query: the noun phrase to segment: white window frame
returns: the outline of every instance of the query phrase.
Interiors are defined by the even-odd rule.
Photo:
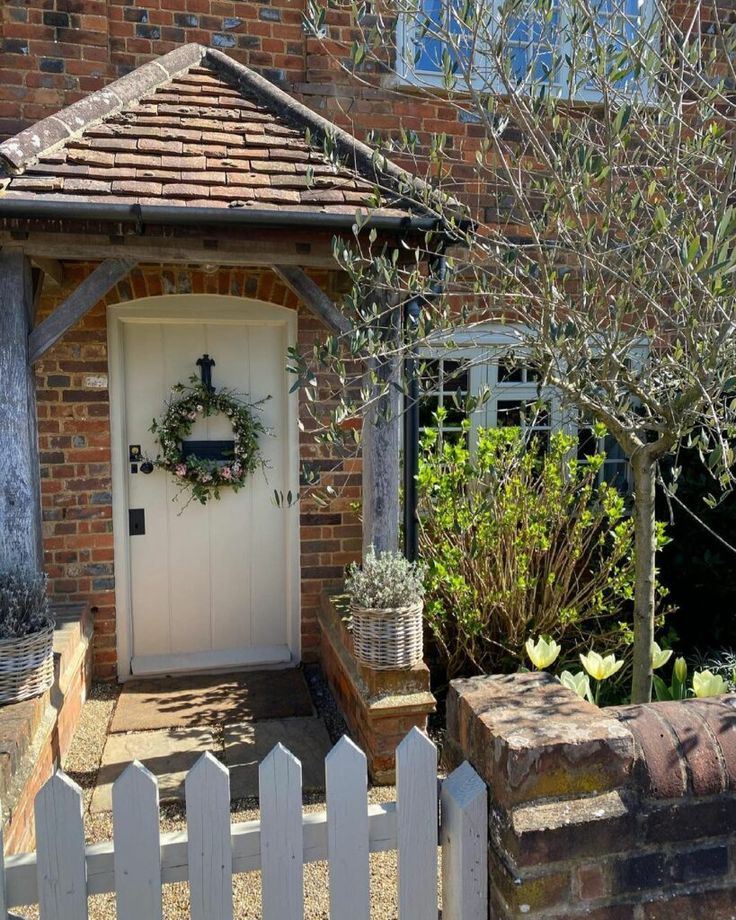
[[[459,330],[444,345],[426,346],[419,349],[419,361],[442,360],[468,363],[468,394],[475,395],[486,389],[490,397],[470,414],[469,446],[472,450],[477,442],[478,428],[497,428],[498,400],[510,399],[546,403],[550,408],[550,435],[559,431],[576,436],[580,428],[589,426],[580,424],[576,412],[563,409],[559,392],[553,386],[541,386],[536,382],[498,382],[499,365],[505,356],[523,356],[523,336],[530,333],[495,324],[470,330]],[[643,341],[631,350],[630,359],[633,366],[642,366],[648,352],[648,344]],[[622,465],[621,459],[604,459],[598,478],[599,483],[604,480],[606,467]],[[605,438],[597,438],[594,451],[605,453]],[[632,479],[630,474],[626,476],[627,491],[631,490]],[[456,426],[452,426],[449,431],[457,431]]]
[[[401,83],[421,88],[445,88],[443,75],[437,71],[419,70],[414,64],[416,38],[419,27],[410,14],[404,13],[397,18],[396,37],[396,73]],[[471,78],[472,89],[503,95],[505,88],[499,79],[489,82],[488,77],[483,75],[483,71],[490,72],[483,65],[486,56],[480,52],[480,59],[472,62],[473,74]],[[562,61],[553,88],[560,98],[570,98],[567,92],[569,71],[564,57],[572,52],[568,40],[561,52]],[[645,26],[653,21],[656,0],[638,0],[638,26]],[[595,87],[577,89],[573,101],[590,102],[599,102],[603,96]],[[561,27],[563,31],[567,28],[568,9],[564,0],[560,0],[559,14],[562,20]],[[651,88],[632,83],[631,95],[638,90],[648,99],[651,95]],[[463,92],[464,81],[459,79],[453,90]],[[423,0],[416,0],[420,7]],[[498,7],[503,0],[497,0]],[[622,87],[622,95],[627,91]]]

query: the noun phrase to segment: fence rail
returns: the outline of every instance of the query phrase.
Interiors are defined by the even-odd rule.
[[[366,756],[345,736],[326,757],[326,812],[302,813],[301,763],[279,743],[259,766],[261,820],[230,824],[229,771],[210,754],[204,754],[189,772],[185,781],[186,832],[160,834],[157,779],[140,763],[132,763],[113,785],[113,840],[85,847],[81,790],[60,771],[38,793],[35,804],[36,852],[5,858],[0,877],[0,918],[10,917],[10,908],[38,903],[41,920],[86,920],[88,896],[115,891],[118,920],[161,920],[163,883],[189,881],[191,920],[233,920],[232,874],[261,871],[263,920],[302,920],[304,913],[303,864],[321,860],[329,861],[330,920],[370,920],[370,853],[398,849],[398,899],[400,920],[426,920],[437,913],[438,842],[442,849],[443,920],[485,920],[487,913],[487,818],[485,785],[467,762],[443,781],[438,798],[437,749],[426,736],[414,728],[397,749],[397,803],[368,805]]]

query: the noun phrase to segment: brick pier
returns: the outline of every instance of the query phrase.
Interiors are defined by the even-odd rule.
[[[453,681],[448,701],[448,759],[452,765],[467,758],[490,786],[489,864],[492,920],[520,917],[554,920],[583,917],[593,920],[724,920],[736,919],[736,699],[729,697],[600,709],[582,700],[544,673]]]

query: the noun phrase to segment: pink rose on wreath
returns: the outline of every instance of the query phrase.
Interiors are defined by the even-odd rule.
[[[175,476],[182,478],[186,476],[187,470],[186,465],[182,464],[178,464],[175,469]]]
[[[232,479],[232,470],[226,466],[221,470],[221,475],[224,480],[228,481]]]
[[[202,483],[207,483],[211,481],[212,479],[212,475],[207,472],[203,472],[205,473],[200,473],[200,474],[199,478]]]

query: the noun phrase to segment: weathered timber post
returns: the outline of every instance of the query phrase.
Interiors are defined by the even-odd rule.
[[[0,255],[0,566],[22,565],[40,569],[42,564],[40,491],[36,415],[35,382],[29,359],[29,333],[32,323],[33,301],[32,278],[30,262],[22,253],[2,251]]]
[[[369,360],[366,376],[370,402],[364,417],[362,445],[363,455],[363,555],[373,546],[377,552],[398,550],[400,505],[400,465],[399,461],[401,418],[400,407],[401,385],[401,360],[396,353],[400,331],[400,312],[398,308],[392,308],[384,332],[387,345],[387,354]]]

